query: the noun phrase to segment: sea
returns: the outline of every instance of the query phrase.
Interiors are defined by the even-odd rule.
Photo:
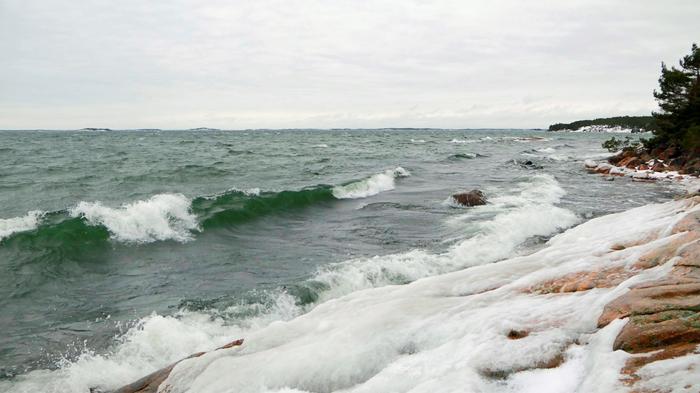
[[[525,129],[363,129],[221,130],[0,130],[0,392],[84,392],[115,389],[193,353],[207,351],[240,337],[254,352],[256,331],[278,339],[268,342],[258,381],[234,391],[319,392],[347,391],[401,368],[371,344],[366,351],[332,347],[313,356],[328,367],[340,353],[349,354],[342,364],[356,364],[353,373],[340,367],[308,369],[301,348],[312,343],[290,338],[284,326],[303,326],[297,334],[316,332],[313,341],[343,342],[356,331],[342,327],[363,323],[363,342],[402,336],[401,330],[371,317],[367,301],[395,288],[409,288],[431,278],[462,272],[464,283],[478,284],[482,276],[470,270],[545,250],[552,237],[587,221],[640,206],[672,200],[681,188],[672,182],[633,182],[631,178],[612,178],[586,172],[583,160],[602,160],[611,154],[600,146],[610,134],[553,132]],[[477,207],[458,206],[450,195],[475,189],[483,191],[489,204]],[[318,316],[350,299],[357,299],[347,320]],[[396,357],[421,352],[420,342],[399,344]],[[407,376],[387,391],[419,391]],[[380,314],[398,319],[412,313],[386,306]],[[275,375],[290,375],[282,381],[264,373],[265,363]],[[295,351],[269,352],[295,342]],[[423,366],[417,365],[407,375],[420,374]],[[474,347],[473,351],[488,353],[492,348]]]

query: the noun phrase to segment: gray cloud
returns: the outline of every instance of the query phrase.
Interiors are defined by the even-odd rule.
[[[656,108],[652,97],[661,61],[675,62],[700,35],[700,7],[695,0],[656,1],[604,0],[543,1],[500,0],[480,1],[259,0],[247,1],[73,1],[0,0],[0,128],[72,128],[88,126],[184,128],[202,126],[228,128],[319,127],[542,127],[552,122],[619,114],[644,114]]]

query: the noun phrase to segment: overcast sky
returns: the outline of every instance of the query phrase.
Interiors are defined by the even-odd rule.
[[[700,0],[496,0],[480,1],[452,0],[340,1],[300,0],[171,0],[155,1],[133,0],[0,0],[0,128],[187,128],[204,126],[222,128],[435,127],[458,128],[499,127],[544,127],[553,122],[623,114],[647,114],[656,107],[651,93],[656,86],[661,61],[674,62],[689,51],[692,41],[700,41]]]

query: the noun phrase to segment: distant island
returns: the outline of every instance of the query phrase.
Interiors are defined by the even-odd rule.
[[[83,128],[78,131],[112,131],[112,130],[108,128],[104,128],[86,127],[88,128]]]
[[[619,117],[599,118],[592,120],[581,120],[570,123],[557,123],[549,126],[548,130],[551,131],[608,132],[650,132],[656,129],[656,122],[653,116],[617,116]]]
[[[220,131],[222,130],[215,128],[203,127],[200,127],[196,128],[192,128],[185,130],[188,131]]]

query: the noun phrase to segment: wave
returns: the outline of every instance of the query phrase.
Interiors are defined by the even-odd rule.
[[[395,179],[397,178],[410,176],[410,172],[401,167],[396,167],[395,169],[386,171],[382,173],[376,174],[366,179],[340,186],[334,187],[332,191],[333,196],[338,199],[352,199],[363,198],[375,195],[385,191],[393,190],[395,187]]]
[[[197,217],[190,212],[190,200],[181,194],[158,194],[146,200],[124,205],[119,208],[106,207],[99,202],[81,202],[76,206],[69,210],[69,216],[84,219],[88,225],[105,227],[110,233],[113,239],[122,242],[147,243],[156,241],[171,240],[183,242],[192,239],[191,231],[198,230]]]
[[[448,160],[453,160],[472,159],[486,157],[486,156],[476,153],[458,153],[448,156]]]
[[[262,191],[258,188],[244,190],[232,189],[220,194],[198,197],[192,200],[181,194],[164,193],[117,207],[110,207],[98,201],[90,202],[82,201],[70,209],[48,213],[33,211],[22,217],[0,220],[0,241],[6,242],[17,236],[23,235],[18,242],[25,246],[68,247],[76,242],[97,242],[110,239],[117,242],[129,244],[141,244],[163,241],[187,242],[193,239],[196,233],[209,228],[231,226],[271,214],[283,214],[314,205],[318,205],[342,199],[364,198],[395,188],[395,178],[410,176],[408,170],[398,167],[358,181],[336,186],[319,185],[298,190],[286,190],[278,192]],[[62,239],[71,244],[59,244],[58,239]]]
[[[479,142],[479,140],[469,139],[459,139],[455,138],[451,140],[450,143],[457,144],[462,144],[475,143]]]
[[[552,235],[579,222],[579,218],[571,211],[555,206],[566,193],[551,175],[542,174],[531,177],[528,181],[519,183],[513,193],[491,198],[488,205],[474,207],[467,213],[449,219],[447,224],[476,235],[459,242],[444,254],[433,254],[423,250],[413,250],[407,253],[363,258],[326,266],[319,269],[310,283],[324,289],[319,295],[322,300],[335,297],[362,289],[393,284],[404,284],[421,278],[449,272],[471,266],[490,263],[510,256],[520,244],[533,237]],[[474,218],[486,214],[493,216],[490,220],[475,220]]]
[[[254,194],[249,191],[230,190],[214,197],[204,197],[196,198],[192,203],[192,210],[199,218],[201,225],[204,229],[215,227],[227,226],[251,220],[266,215],[274,213],[283,213],[324,202],[329,202],[335,199],[330,186],[321,185],[296,191],[262,192],[258,190]]]

